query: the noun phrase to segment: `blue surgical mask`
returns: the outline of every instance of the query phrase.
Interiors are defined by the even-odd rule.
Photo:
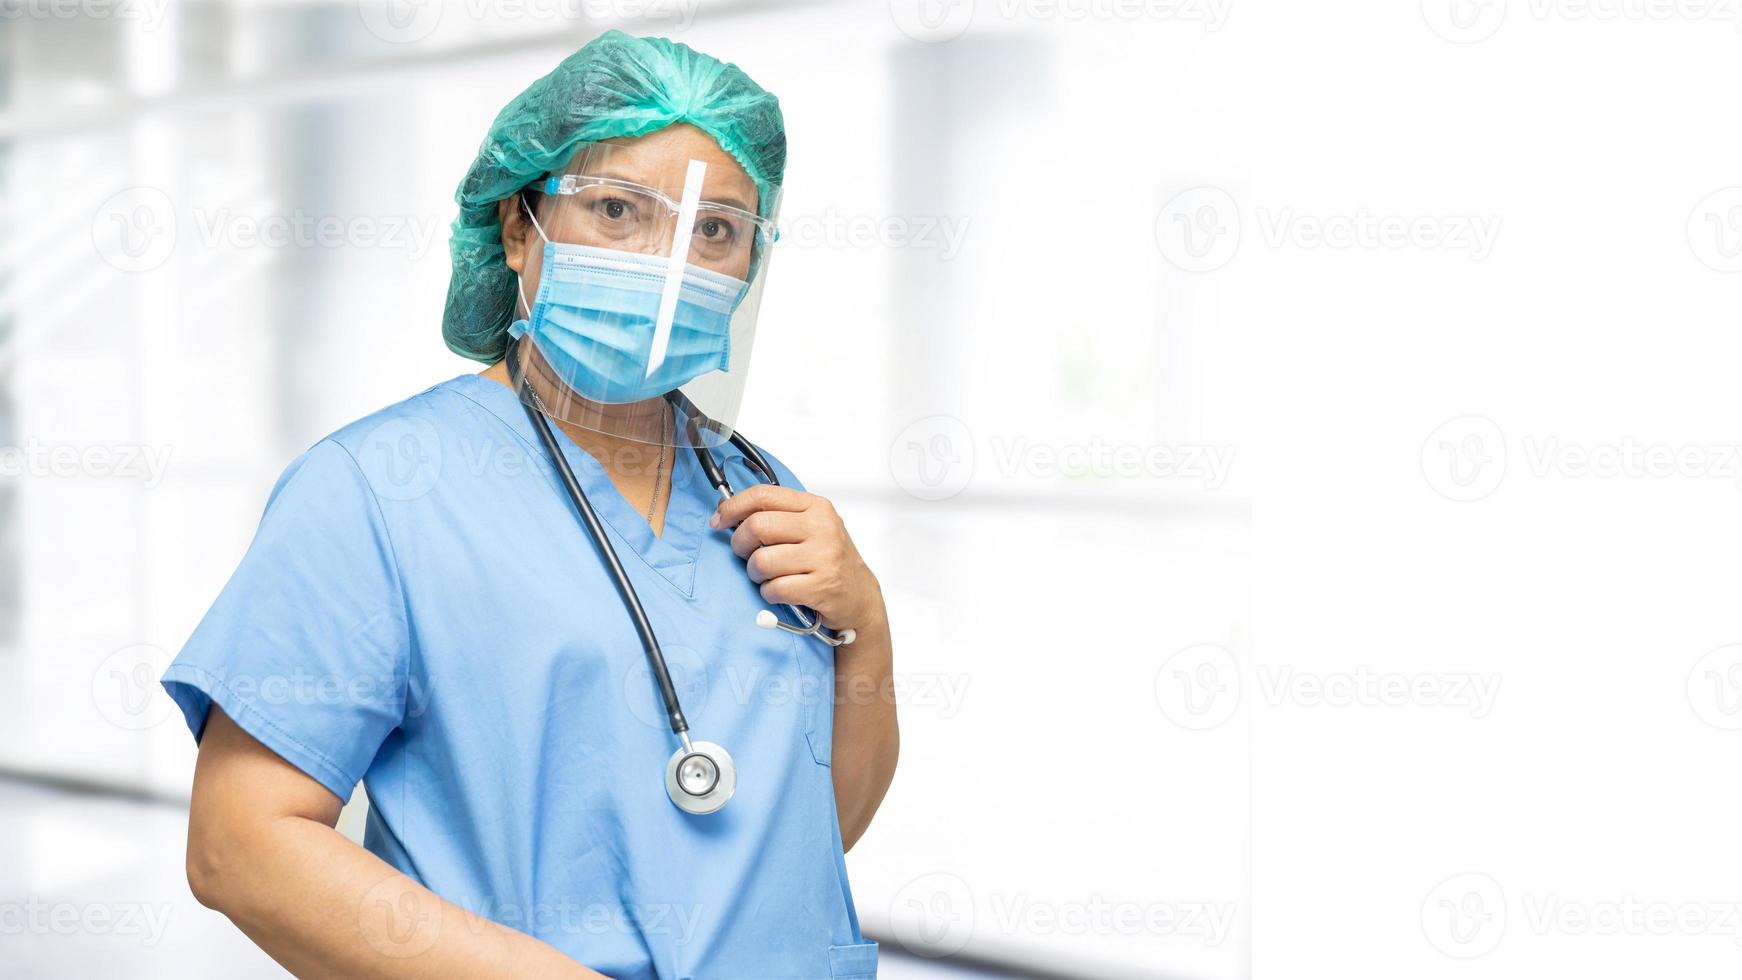
[[[545,240],[540,286],[527,319],[517,321],[509,327],[512,337],[531,334],[541,355],[556,375],[581,396],[598,403],[623,404],[658,397],[707,372],[730,367],[730,318],[748,289],[746,281],[686,263],[664,358],[649,375],[648,368],[668,266],[667,257]]]

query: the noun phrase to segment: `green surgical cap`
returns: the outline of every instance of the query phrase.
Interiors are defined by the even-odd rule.
[[[496,117],[456,194],[460,213],[450,228],[452,268],[442,328],[448,348],[463,356],[491,364],[504,354],[508,327],[515,317],[516,275],[505,264],[497,204],[548,173],[559,172],[580,148],[602,140],[640,136],[682,121],[705,131],[739,162],[758,187],[765,208],[772,199],[770,188],[782,182],[786,155],[784,124],[778,100],[736,67],[664,38],[637,38],[613,29],[588,43],[511,101]]]

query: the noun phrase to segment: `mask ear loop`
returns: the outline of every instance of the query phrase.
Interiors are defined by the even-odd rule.
[[[548,244],[549,240],[527,202],[523,194],[516,194],[517,199],[541,238]],[[524,291],[523,273],[517,272],[517,290],[526,319],[530,320],[531,314],[531,304],[527,301]]]

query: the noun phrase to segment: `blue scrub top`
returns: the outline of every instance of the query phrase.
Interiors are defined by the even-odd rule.
[[[737,762],[738,786],[729,804],[712,815],[686,815],[666,798],[664,767],[676,747],[636,633],[608,573],[513,392],[492,379],[466,374],[345,427],[295,459],[275,485],[256,537],[233,576],[162,680],[198,739],[214,702],[244,730],[344,800],[361,778],[371,803],[365,846],[451,903],[532,935],[609,977],[767,980],[875,977],[877,945],[862,939],[847,879],[829,769],[833,718],[833,652],[822,642],[755,626],[764,604],[725,532],[706,526],[718,498],[689,449],[667,452],[673,482],[662,536],[619,495],[595,459],[555,432],[570,465],[600,516],[662,642],[694,738],[723,744]],[[758,482],[739,453],[716,449],[736,489]],[[784,485],[800,487],[786,467],[769,457]]]

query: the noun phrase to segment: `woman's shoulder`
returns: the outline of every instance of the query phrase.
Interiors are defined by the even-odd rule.
[[[346,424],[315,443],[288,466],[280,483],[308,465],[353,468],[377,497],[406,501],[423,496],[437,483],[445,466],[461,459],[492,431],[492,417],[502,408],[492,403],[505,397],[516,406],[512,393],[496,382],[476,374],[467,374],[444,381]]]
[[[512,399],[511,393],[497,383],[477,374],[465,374],[435,384],[418,393],[363,416],[341,427],[323,438],[322,442],[334,442],[348,449],[355,449],[376,439],[378,431],[385,428],[389,435],[429,427],[439,430],[473,420],[478,413],[489,412],[484,403],[494,393],[489,389],[498,388]]]

